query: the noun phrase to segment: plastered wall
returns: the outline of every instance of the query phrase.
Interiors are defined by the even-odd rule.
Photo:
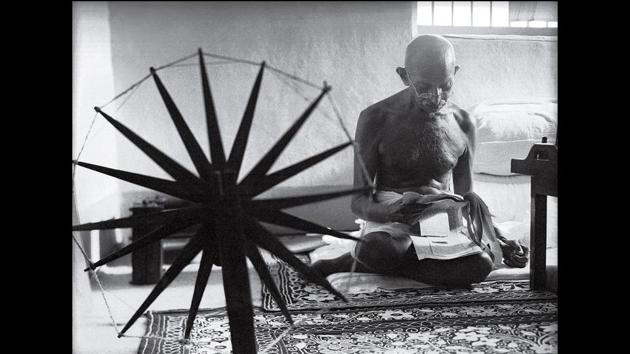
[[[108,7],[114,92],[119,93],[150,72],[148,67],[159,66],[193,53],[201,46],[205,51],[259,62],[265,60],[268,64],[320,85],[325,79],[333,88],[331,94],[350,133],[354,134],[358,113],[369,105],[404,88],[394,70],[403,63],[405,45],[412,39],[414,2],[109,2]],[[537,38],[526,40],[514,37],[478,38],[474,36],[449,36],[455,47],[461,70],[458,74],[453,101],[465,108],[491,98],[534,96],[555,96],[557,92],[557,43],[554,39]],[[252,167],[318,94],[318,90],[298,84],[299,94],[267,69],[263,83],[241,176]],[[114,103],[106,111],[190,169],[194,169],[151,79],[141,84],[121,109]],[[211,83],[226,151],[230,149],[258,68],[248,64],[215,62],[208,66]],[[329,104],[325,99],[271,170],[282,168],[347,140]],[[208,147],[198,68],[194,58],[181,65],[158,72],[205,151]],[[350,148],[278,186],[278,194],[288,188],[291,193],[301,186],[309,186],[308,191],[352,184],[352,152]],[[100,134],[112,134],[116,157],[115,165],[121,169],[167,178],[163,171],[111,127],[103,127]],[[298,214],[307,215],[314,211],[328,221],[328,226],[335,227],[342,223],[353,225],[347,199],[340,199],[326,207],[307,208]],[[120,181],[118,187],[122,197],[120,213],[125,215],[131,203],[154,192]],[[349,212],[343,214],[326,212],[335,209]]]
[[[200,3],[134,3],[112,2],[110,8],[113,65],[116,91],[121,91],[148,72],[150,66],[159,66],[194,52],[200,47],[209,52],[260,62],[264,59],[268,64],[318,84],[326,80],[333,88],[331,93],[349,130],[353,135],[359,110],[402,87],[394,71],[403,56],[405,46],[411,37],[409,22],[410,2],[364,2]],[[309,104],[270,72],[266,70],[243,168],[245,173],[281,135]],[[120,119],[189,168],[193,168],[152,82],[147,80],[135,94],[134,101],[120,111]],[[258,68],[247,64],[228,64],[208,67],[226,150],[230,149]],[[274,167],[280,168],[347,140],[340,127],[327,101],[323,101],[321,106],[329,117],[317,112],[306,124]],[[158,72],[203,147],[208,152],[198,67],[179,67]],[[286,185],[351,184],[352,154],[349,148],[318,168],[287,181]],[[165,176],[161,171],[123,138],[118,141],[120,167]],[[319,90],[300,85],[306,98],[315,98]],[[126,192],[133,189],[129,184],[120,187]],[[185,63],[197,63],[195,58]]]

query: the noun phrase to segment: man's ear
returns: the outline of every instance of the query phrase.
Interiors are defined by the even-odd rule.
[[[405,86],[409,86],[410,84],[409,80],[408,75],[405,69],[400,67],[397,67],[396,70],[397,74],[399,75]]]
[[[455,74],[459,71],[460,67],[461,66],[456,65],[454,69],[454,74]]]

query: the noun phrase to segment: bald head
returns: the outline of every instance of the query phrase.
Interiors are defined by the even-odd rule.
[[[407,47],[405,57],[405,67],[396,69],[404,84],[410,87],[410,92],[415,95],[421,108],[428,112],[436,112],[445,106],[450,95],[455,75],[459,68],[455,63],[455,55],[453,45],[443,37],[435,35],[423,35],[414,39]]]
[[[451,43],[443,37],[435,35],[423,35],[417,37],[407,46],[405,56],[405,67],[408,72],[425,76],[445,75],[454,74],[455,68],[455,54],[454,49]]]

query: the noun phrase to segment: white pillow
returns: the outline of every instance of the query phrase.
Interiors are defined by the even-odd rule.
[[[479,195],[488,206],[490,211],[495,217],[495,222],[518,221],[528,220],[527,215],[530,209],[531,189],[530,176],[523,175],[507,176],[496,176],[485,174],[475,173],[473,176],[473,191]]]
[[[473,172],[503,176],[516,175],[510,171],[512,159],[524,159],[534,143],[541,142],[543,137],[547,137],[549,143],[555,142],[557,127],[557,104],[555,98],[516,98],[499,100],[486,101],[470,109],[471,116],[475,119],[477,137],[473,168]]]

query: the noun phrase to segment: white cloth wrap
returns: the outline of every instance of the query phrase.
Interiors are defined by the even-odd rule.
[[[474,243],[466,234],[467,230],[464,226],[452,231],[447,236],[438,238],[432,237],[420,237],[411,233],[411,226],[405,223],[393,222],[382,223],[370,221],[365,221],[361,228],[361,235],[364,236],[370,233],[377,232],[384,232],[390,235],[408,235],[411,237],[417,256],[419,260],[428,258],[444,260],[457,258],[483,252],[481,248]],[[403,195],[399,193],[391,191],[378,191],[375,197],[376,201],[384,205],[390,205],[398,201]],[[351,255],[355,258],[355,248],[352,248]]]

